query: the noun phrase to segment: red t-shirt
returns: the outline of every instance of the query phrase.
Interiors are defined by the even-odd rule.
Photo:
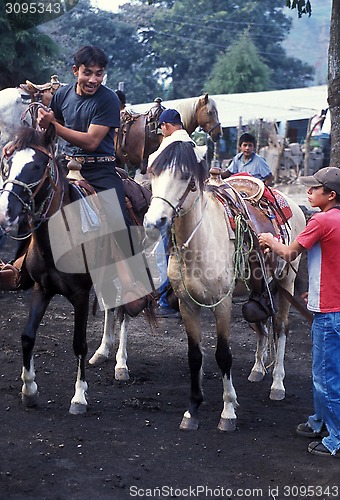
[[[322,212],[314,214],[308,223],[305,229],[297,238],[298,243],[308,250],[308,266],[309,280],[308,309],[314,312],[319,312],[323,313],[332,312],[340,312],[340,210],[335,208],[326,212]]]

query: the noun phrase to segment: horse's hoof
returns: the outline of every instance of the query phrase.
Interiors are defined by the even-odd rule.
[[[94,353],[94,354],[89,360],[89,364],[93,365],[94,366],[98,366],[105,363],[108,359],[108,356],[107,356],[100,354]]]
[[[229,419],[221,418],[218,425],[218,429],[223,432],[232,432],[236,430],[236,419]]]
[[[79,403],[71,403],[69,410],[69,413],[74,415],[78,415],[86,413],[87,409],[87,405]]]
[[[24,394],[21,395],[22,401],[23,406],[28,408],[32,407],[37,406],[38,402],[38,393],[29,396]]]
[[[126,381],[130,379],[128,369],[124,368],[116,368],[115,371],[115,380],[122,381]]]
[[[197,430],[199,426],[199,422],[198,419],[193,417],[189,418],[184,416],[182,420],[179,428],[181,429],[179,430],[190,431]]]
[[[265,375],[261,372],[255,371],[251,371],[250,375],[248,377],[248,381],[253,382],[259,382],[263,380],[264,376]]]
[[[272,389],[270,392],[270,396],[269,396],[271,400],[279,401],[285,399],[285,391],[280,389]]]

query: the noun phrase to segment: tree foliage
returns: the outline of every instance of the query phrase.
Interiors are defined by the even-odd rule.
[[[0,64],[0,88],[13,87],[23,82],[27,79],[39,82],[44,82],[49,80],[52,73],[51,67],[52,57],[56,55],[58,50],[57,46],[49,37],[42,33],[35,27],[28,29],[21,29],[25,26],[32,26],[37,24],[37,16],[33,14],[27,14],[23,21],[23,16],[9,18],[6,14],[5,5],[0,2],[0,51],[1,55]]]
[[[258,52],[258,58],[272,70],[268,82],[268,89],[303,87],[313,78],[313,68],[296,59],[288,58],[281,44],[289,32],[292,21],[283,14],[284,3],[267,0],[245,0],[241,1],[229,0],[176,0],[172,3],[166,2],[157,2],[154,6],[153,26],[143,34],[163,66],[169,68],[173,83],[173,99],[189,95],[198,95],[205,91],[204,82],[208,80],[215,62],[221,58],[243,31],[247,29]]]
[[[219,55],[205,86],[206,90],[210,93],[214,94],[221,93],[235,93],[254,92],[267,90],[270,76],[270,71],[267,65],[262,62],[257,50],[251,39],[248,30],[241,35],[241,36],[230,48],[227,52]]]
[[[297,9],[298,13],[298,16],[301,18],[303,14],[308,14],[310,17],[312,13],[312,7],[310,1],[311,0],[286,0],[286,6],[289,8],[293,9]]]
[[[107,69],[108,74],[107,85],[115,90],[120,82],[124,81],[128,102],[141,102],[154,99],[160,91],[160,86],[155,75],[156,66],[153,55],[143,43],[135,25],[124,21],[122,15],[100,10],[92,7],[89,0],[81,0],[78,6],[65,16],[55,21],[45,28],[56,42],[63,47],[63,52],[55,65],[59,78],[65,82],[70,82],[73,78],[71,68],[73,60],[73,52],[84,45],[95,45],[103,49],[108,56],[109,62]]]
[[[249,35],[249,43],[257,49],[253,52],[252,67],[264,69],[265,64],[271,72],[252,79],[257,89],[262,88],[261,80],[267,90],[284,88],[303,87],[312,79],[313,69],[297,59],[288,58],[281,44],[289,33],[291,21],[284,13],[286,1],[258,0],[185,0],[131,0],[123,6],[117,14],[99,10],[91,6],[90,0],[79,0],[78,5],[65,15],[43,26],[43,32],[54,40],[61,49],[54,62],[53,73],[57,73],[62,81],[68,82],[72,80],[71,66],[73,52],[82,45],[93,44],[102,47],[109,56],[108,85],[115,89],[120,81],[124,81],[128,99],[132,103],[151,101],[159,94],[164,98],[182,98],[201,94],[206,91],[205,82],[213,83],[217,93],[223,93],[225,86],[218,86],[218,80],[228,82],[231,91],[238,87],[230,83],[229,69],[223,78],[223,69],[227,55],[235,42],[246,31]],[[18,64],[23,65],[24,79],[42,80],[39,61],[48,67],[48,51],[43,54],[43,44],[47,39],[40,38],[41,47],[36,47],[39,39],[35,38],[34,50],[40,54],[38,60],[31,48],[21,46],[23,51],[19,58],[10,27],[6,30],[1,30],[0,47],[10,70],[7,82],[11,85],[16,84],[18,76],[10,72]],[[241,86],[246,92],[252,87]]]

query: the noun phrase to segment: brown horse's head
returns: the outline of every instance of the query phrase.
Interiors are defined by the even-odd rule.
[[[213,99],[208,96],[208,94],[206,94],[199,98],[196,107],[196,116],[198,125],[211,137],[211,139],[215,142],[220,138],[222,133],[221,126],[218,116],[216,105]]]

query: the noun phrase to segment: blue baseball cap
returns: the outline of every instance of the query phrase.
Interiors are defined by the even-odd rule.
[[[181,116],[180,115],[178,111],[174,109],[165,109],[161,114],[159,118],[159,125],[164,124],[162,123],[182,124]]]

